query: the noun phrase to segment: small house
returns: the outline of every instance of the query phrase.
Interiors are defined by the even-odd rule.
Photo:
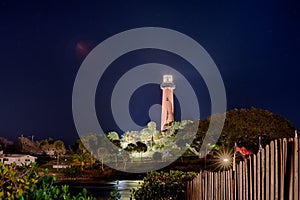
[[[0,162],[1,162],[5,164],[11,164],[15,163],[17,165],[30,164],[31,162],[35,162],[35,161],[37,158],[33,156],[29,155],[19,154],[4,154],[0,155]]]

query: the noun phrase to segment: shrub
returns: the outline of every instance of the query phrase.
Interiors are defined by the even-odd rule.
[[[70,167],[63,169],[63,173],[65,177],[76,177],[82,175],[82,171],[81,171],[80,167],[76,166],[72,167]]]
[[[109,200],[117,200],[121,199],[121,194],[118,188],[119,184],[118,180],[116,186],[114,186],[112,191],[110,192],[110,196]]]
[[[46,175],[48,172],[47,168],[44,173],[39,175],[34,162],[30,165],[26,166],[25,165],[20,167],[13,164],[11,165],[3,165],[3,163],[0,163],[0,199],[4,199],[11,200],[15,199],[26,200],[41,200],[39,199],[48,200],[58,199],[67,200],[95,200],[95,198],[88,195],[86,189],[83,189],[82,192],[74,196],[70,195],[69,186],[65,185],[60,186],[56,185],[52,185],[56,182],[56,177]]]
[[[153,172],[149,173],[144,177],[143,182],[139,188],[132,190],[132,195],[136,200],[145,199],[161,200],[168,199],[184,199],[184,195],[186,187],[186,183],[191,180],[196,176],[196,172],[192,172],[172,171],[167,172]]]

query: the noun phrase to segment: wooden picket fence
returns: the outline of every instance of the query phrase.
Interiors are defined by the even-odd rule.
[[[300,166],[299,137],[295,136],[295,138],[291,138],[279,139],[272,142],[259,152],[246,160],[240,162],[236,165],[235,170],[231,169],[227,171],[215,172],[201,171],[196,178],[188,183],[187,186],[186,199],[191,200],[278,200],[300,200],[300,189],[299,166]]]

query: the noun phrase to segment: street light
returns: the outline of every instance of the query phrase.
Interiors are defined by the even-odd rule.
[[[220,155],[219,160],[220,163],[219,164],[220,168],[224,170],[229,169],[227,168],[231,167],[232,164],[231,159],[232,161],[231,156],[230,154],[222,154],[224,155]]]
[[[212,165],[214,165],[216,170],[228,170],[233,164],[233,160],[232,158],[233,154],[232,150],[229,150],[225,148],[220,149],[222,150],[216,152],[216,159],[214,159],[215,163]]]

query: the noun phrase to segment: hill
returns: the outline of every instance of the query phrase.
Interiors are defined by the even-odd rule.
[[[223,145],[229,147],[229,148],[233,147],[236,141],[239,145],[244,146],[250,149],[255,153],[258,149],[259,135],[262,139],[262,145],[268,144],[271,140],[279,138],[289,137],[293,137],[295,132],[296,128],[292,123],[283,117],[279,115],[263,109],[252,108],[250,109],[235,109],[227,112],[223,130],[220,135],[217,145],[219,146]],[[198,147],[197,142],[201,143],[207,131],[210,119],[210,116],[207,119],[199,121],[199,125],[197,135],[194,141],[194,146]]]

